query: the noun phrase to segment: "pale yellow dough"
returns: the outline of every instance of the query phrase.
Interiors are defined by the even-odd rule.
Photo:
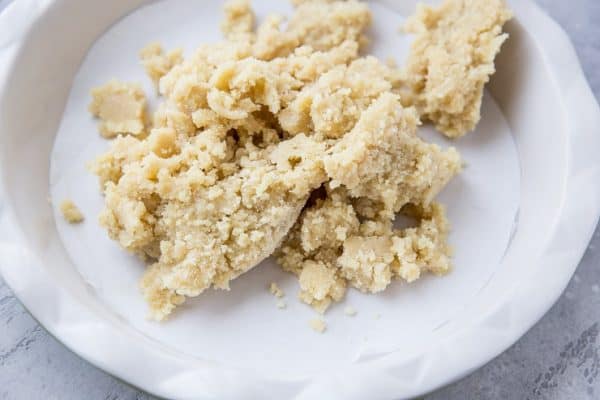
[[[61,212],[64,218],[68,223],[75,224],[82,222],[84,220],[84,216],[77,206],[71,199],[66,199],[61,202],[60,207]]]
[[[271,294],[278,298],[281,298],[285,296],[285,294],[283,290],[274,282],[273,281],[270,285],[269,290]]]
[[[392,220],[386,216],[384,206],[367,198],[351,199],[345,189],[330,189],[324,199],[318,199],[313,206],[306,209],[276,254],[278,260],[284,269],[298,275],[300,280],[300,299],[322,313],[334,302],[340,301],[344,296],[348,285],[370,294],[385,290],[394,278],[411,284],[427,271],[441,276],[451,269],[451,249],[447,243],[448,225],[443,207],[436,203],[420,207],[408,204],[401,211],[417,219],[417,226],[405,229],[394,229]]]
[[[365,292],[375,293],[384,290],[394,278],[411,282],[419,278],[423,270],[442,274],[450,269],[450,250],[446,242],[448,227],[443,208],[431,202],[437,194],[461,168],[460,157],[455,149],[444,151],[435,145],[425,143],[416,136],[417,120],[414,110],[402,108],[397,97],[388,93],[382,95],[363,112],[355,126],[329,150],[324,160],[325,169],[331,180],[327,185],[325,198],[317,200],[314,205],[307,207],[277,253],[278,260],[285,269],[298,275],[301,289],[300,299],[323,313],[332,302],[342,300],[348,285]],[[410,204],[419,205],[420,224],[417,228],[398,231],[393,228],[394,215]]]
[[[344,310],[344,313],[346,316],[353,317],[357,315],[357,311],[352,307],[350,306],[346,306]]]
[[[105,85],[92,90],[92,96],[93,100],[89,107],[89,111],[100,120],[99,130],[103,137],[108,138],[113,138],[120,134],[124,135],[129,134],[136,136],[142,135],[145,131],[146,105],[146,98],[144,93],[140,86],[135,84],[121,82],[114,80]]]
[[[317,318],[316,318],[309,321],[309,326],[316,332],[321,334],[325,332],[327,328],[327,326],[326,322],[321,319]]]
[[[247,0],[229,0],[224,7],[224,18],[221,24],[221,29],[226,38],[233,40],[237,38],[243,38],[244,35],[251,35],[253,31],[255,22],[255,16],[250,4]]]
[[[495,71],[494,60],[504,42],[508,39],[508,34],[502,32],[503,25],[513,16],[503,0],[445,0],[439,7],[419,5],[416,15],[409,19],[404,29],[416,35],[404,74],[409,88],[403,94],[403,104],[416,106],[423,117],[433,122],[438,130],[452,138],[459,137],[474,129],[480,118],[480,111],[484,86]]]
[[[145,98],[137,86],[114,82],[93,91],[92,113],[100,118],[104,136],[131,133],[114,139],[109,150],[90,165],[99,178],[106,203],[99,222],[122,247],[142,257],[149,265],[140,285],[154,318],[161,321],[188,297],[197,296],[208,288],[229,289],[229,282],[275,252],[283,268],[298,275],[301,299],[323,313],[332,302],[342,300],[348,286],[367,292],[383,291],[396,278],[410,283],[426,272],[444,274],[450,269],[450,249],[447,243],[448,226],[443,207],[433,201],[436,195],[462,168],[459,152],[424,142],[416,135],[422,103],[415,101],[416,108],[402,106],[401,88],[406,84],[400,71],[374,58],[359,56],[372,17],[365,2],[350,1],[295,0],[295,11],[284,28],[282,17],[271,15],[254,30],[255,16],[247,0],[227,2],[222,29],[227,40],[214,44],[204,44],[184,60],[179,52],[164,54],[159,44],[150,44],[140,54],[150,78],[157,83],[162,100],[151,119],[151,125],[144,126]],[[415,228],[395,229],[392,224],[398,211],[416,218]],[[310,323],[317,332],[326,329],[322,319]],[[269,289],[278,298],[284,294],[275,284]]]
[[[109,155],[101,156],[93,167],[100,176],[119,177],[115,180],[107,180],[104,186],[105,206],[99,221],[124,248],[153,260],[142,281],[144,294],[151,307],[153,318],[160,319],[169,314],[175,306],[183,302],[183,296],[196,296],[209,287],[228,289],[229,281],[251,268],[270,255],[297,218],[310,192],[321,184],[324,177],[319,159],[320,145],[302,134],[279,144],[270,144],[264,149],[257,148],[250,137],[240,138],[246,144],[240,147],[228,132],[214,127],[191,137],[167,134],[173,141],[155,140],[155,135],[163,135],[163,129],[173,133],[172,128],[154,128],[147,139],[135,142],[131,137],[117,138]],[[120,164],[121,146],[127,147],[131,157],[119,172],[112,169]],[[292,168],[288,159],[298,160]],[[163,153],[164,148],[172,149]]]
[[[162,47],[159,43],[154,42],[149,44],[140,51],[140,59],[144,67],[147,74],[158,88],[159,79],[165,75],[176,65],[180,64],[183,60],[183,53],[182,49],[176,49],[169,52],[165,53]]]

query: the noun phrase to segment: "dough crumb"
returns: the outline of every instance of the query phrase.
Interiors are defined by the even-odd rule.
[[[175,49],[165,54],[161,44],[157,42],[149,43],[149,44],[141,50],[139,55],[141,62],[144,67],[146,72],[157,88],[159,84],[160,79],[170,71],[175,66],[179,64],[183,61],[183,49]]]
[[[346,306],[344,310],[345,315],[353,317],[351,316],[353,316],[357,315],[357,311],[352,307],[350,306]]]
[[[438,7],[419,5],[416,14],[406,22],[405,31],[416,35],[409,55],[405,72],[408,88],[402,95],[404,105],[412,105],[417,107],[422,117],[434,123],[437,129],[450,138],[457,138],[474,129],[479,120],[484,87],[495,71],[494,60],[502,45],[508,39],[508,34],[502,32],[504,24],[512,18],[512,13],[507,7],[504,0],[446,0]]]
[[[316,318],[309,321],[309,326],[316,332],[320,333],[324,333],[327,328],[325,321],[319,318]]]
[[[285,294],[283,290],[274,282],[272,282],[269,289],[271,294],[278,298],[280,298],[284,297]]]
[[[61,201],[60,208],[61,212],[64,218],[68,223],[73,224],[81,223],[84,219],[84,215],[82,213],[73,201],[69,199]]]
[[[287,303],[283,300],[279,300],[277,303],[277,307],[280,309],[284,309],[287,308]]]
[[[89,107],[89,111],[96,117],[100,119],[99,129],[102,136],[106,138],[113,138],[121,134],[125,135],[130,134],[135,136],[139,136],[143,134],[145,129],[146,107],[146,98],[140,86],[135,84],[121,82],[114,80],[103,86],[94,88],[91,93],[93,100]]]
[[[245,34],[249,37],[253,30],[255,21],[255,16],[250,4],[250,0],[228,0],[224,6],[224,11],[225,17],[221,24],[221,30],[226,38],[232,40],[243,38]]]

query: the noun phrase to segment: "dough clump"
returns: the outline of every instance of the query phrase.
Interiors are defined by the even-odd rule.
[[[450,138],[457,138],[473,130],[480,119],[480,111],[484,87],[495,72],[494,60],[509,34],[501,32],[505,23],[513,17],[503,0],[445,0],[439,7],[419,5],[416,14],[407,21],[405,31],[416,34],[405,70],[406,83],[409,85],[403,97],[403,104],[416,106],[423,118],[435,123],[436,128]]]
[[[176,49],[169,52],[165,53],[160,43],[154,42],[149,44],[140,51],[140,58],[143,66],[144,66],[146,73],[157,87],[160,80],[166,74],[176,65],[180,64],[183,60],[183,49]]]
[[[61,202],[60,206],[60,210],[64,218],[67,222],[71,224],[75,224],[83,222],[84,216],[77,206],[71,199],[66,199]]]
[[[89,111],[96,117],[100,119],[99,131],[104,138],[113,138],[119,135],[126,135],[141,136],[145,131],[146,108],[147,104],[145,94],[140,86],[132,83],[125,83],[114,80],[105,85],[92,90],[92,96],[93,100],[89,107]]]
[[[156,84],[162,101],[146,122],[146,99],[138,86],[113,81],[92,91],[91,113],[100,119],[100,132],[106,137],[115,137],[109,150],[89,165],[99,178],[105,202],[99,221],[114,241],[149,263],[140,286],[154,319],[162,320],[188,297],[198,296],[208,288],[229,289],[229,283],[274,253],[281,266],[299,277],[301,299],[323,313],[331,303],[342,300],[349,286],[371,294],[382,291],[395,279],[412,282],[428,271],[441,276],[449,271],[451,250],[447,242],[449,228],[444,208],[433,199],[462,168],[461,157],[454,148],[443,149],[417,137],[421,113],[431,119],[426,103],[427,91],[402,93],[419,85],[403,78],[403,72],[372,57],[358,54],[368,42],[365,33],[373,18],[366,4],[359,1],[295,0],[295,11],[285,25],[281,16],[269,15],[259,26],[247,0],[232,0],[225,5],[222,42],[202,45],[185,59],[179,50],[166,53],[158,43],[150,44],[139,53],[149,78]],[[393,225],[398,212],[414,220],[414,226],[400,230]],[[471,89],[459,93],[471,107],[478,105]],[[318,331],[325,330],[325,324],[311,324]],[[441,33],[430,34],[435,44]],[[276,285],[270,290],[278,296]]]

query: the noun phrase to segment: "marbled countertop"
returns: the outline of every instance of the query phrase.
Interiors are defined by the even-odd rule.
[[[465,379],[426,397],[427,400],[504,399],[556,400],[573,399],[600,399],[600,230],[598,229],[572,281],[560,300],[542,320],[516,344],[498,358]],[[44,331],[23,308],[0,278],[0,379],[0,398],[8,400],[34,399],[87,400],[113,400],[154,399],[104,373],[73,354]],[[600,0],[537,0],[566,30],[575,44],[586,74],[597,98],[600,98]],[[0,0],[1,11],[11,0]]]

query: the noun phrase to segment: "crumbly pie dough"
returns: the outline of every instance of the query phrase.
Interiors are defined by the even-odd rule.
[[[408,25],[419,34],[405,71],[358,53],[368,42],[365,32],[372,20],[367,4],[358,1],[296,0],[294,13],[285,24],[282,16],[270,15],[256,28],[254,14],[247,0],[234,0],[226,3],[222,42],[202,45],[185,59],[180,50],[165,52],[159,44],[151,44],[140,52],[142,63],[163,99],[151,118],[146,118],[146,99],[138,86],[114,81],[92,91],[91,113],[100,119],[100,130],[104,137],[114,137],[110,150],[91,163],[90,168],[99,178],[106,203],[99,220],[112,239],[149,262],[141,286],[154,318],[161,321],[188,297],[197,296],[208,288],[228,289],[230,282],[274,253],[281,266],[299,277],[301,299],[323,313],[332,302],[341,300],[349,286],[370,293],[382,291],[396,278],[410,283],[428,271],[440,275],[450,270],[450,249],[447,243],[448,225],[443,207],[433,199],[461,169],[461,159],[455,148],[445,150],[416,136],[421,116],[434,121],[441,130],[453,137],[468,131],[477,122],[483,85],[493,70],[493,59],[504,39],[500,28],[509,15],[500,0],[448,0],[438,9],[422,8]],[[398,212],[415,219],[413,228],[396,229],[393,221]],[[326,329],[322,319],[310,323],[317,332]],[[278,296],[276,285],[270,290]]]

